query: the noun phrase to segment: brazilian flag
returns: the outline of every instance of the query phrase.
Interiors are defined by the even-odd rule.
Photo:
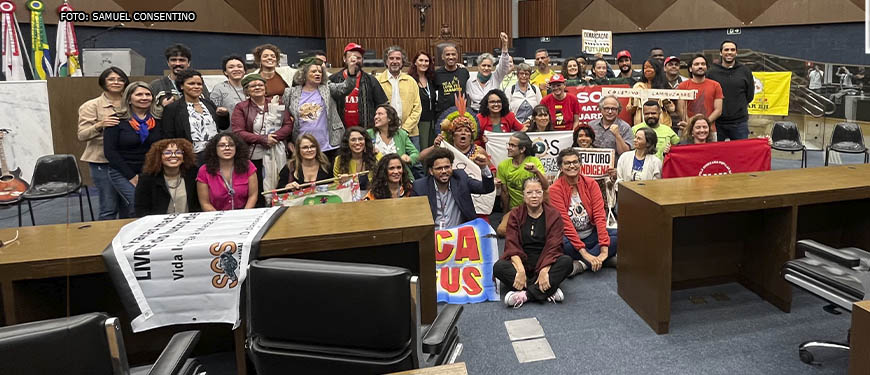
[[[43,13],[45,6],[43,2],[38,0],[29,0],[26,5],[31,12],[31,36],[33,56],[33,66],[35,67],[38,78],[44,80],[48,77],[54,76],[49,46],[44,24]]]

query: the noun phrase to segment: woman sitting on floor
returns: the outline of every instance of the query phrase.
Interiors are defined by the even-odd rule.
[[[248,158],[248,146],[239,136],[231,132],[222,132],[207,142],[203,155],[204,163],[200,168],[197,177],[197,191],[202,211],[231,210],[249,208],[254,208],[257,200],[257,186],[256,167]]]
[[[616,251],[616,229],[610,231],[606,228],[607,218],[603,199],[597,182],[580,174],[581,164],[579,151],[571,148],[561,150],[557,157],[557,163],[560,167],[561,174],[551,186],[549,190],[550,201],[552,205],[560,214],[564,225],[563,248],[564,253],[574,259],[571,276],[589,269],[596,272],[605,264],[615,263]]]
[[[561,302],[564,298],[564,293],[557,287],[572,270],[571,258],[562,253],[563,222],[559,211],[544,203],[544,190],[540,181],[531,177],[523,183],[523,204],[509,213],[504,252],[501,258],[493,265],[493,274],[503,285],[508,286],[510,290],[505,297],[504,304],[518,308],[527,300]]]
[[[154,143],[146,155],[144,164],[135,195],[135,214],[139,217],[150,215],[196,212],[201,211],[197,193],[196,177],[197,173],[196,162],[192,144],[184,138],[162,139]]]
[[[408,197],[412,191],[412,185],[409,174],[404,163],[398,154],[392,153],[385,156],[379,161],[374,171],[374,175],[370,189],[364,200],[386,199]]]

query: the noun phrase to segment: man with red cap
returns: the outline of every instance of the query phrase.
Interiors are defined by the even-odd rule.
[[[563,75],[559,74],[554,74],[549,81],[549,94],[542,99],[540,104],[546,106],[549,110],[551,120],[553,124],[553,130],[565,130],[570,131],[579,126],[579,114],[581,110],[578,100],[576,96],[565,91],[565,79]]]
[[[621,73],[617,77],[617,79],[622,79],[626,83],[632,86],[638,82],[642,79],[642,74],[639,72],[632,69],[631,53],[627,50],[622,50],[617,53],[617,64]]]
[[[356,78],[356,86],[347,96],[335,98],[339,114],[345,127],[358,126],[369,128],[373,126],[375,108],[379,105],[388,103],[388,98],[385,94],[380,84],[376,78],[362,70],[363,55],[365,51],[362,46],[356,43],[349,43],[344,49],[343,59],[345,68],[329,77],[329,81],[335,83],[343,83],[349,76],[347,67],[353,64],[357,67],[355,75],[349,75]]]
[[[682,76],[679,71],[681,62],[679,58],[675,56],[668,56],[664,61],[664,68],[669,87],[672,89],[676,89],[678,85],[684,81],[688,80],[689,78]]]

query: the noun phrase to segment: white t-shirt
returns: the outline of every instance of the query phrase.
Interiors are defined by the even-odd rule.
[[[590,217],[583,204],[578,192],[575,191],[572,193],[569,214],[570,218],[580,239],[584,239],[591,235],[593,228]]]

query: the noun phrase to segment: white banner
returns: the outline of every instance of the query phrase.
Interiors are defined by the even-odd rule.
[[[648,99],[692,100],[694,100],[698,90],[655,89],[638,89],[628,88],[602,87],[601,92],[602,96],[607,96],[612,95],[621,98],[639,98],[644,102]]]
[[[461,169],[471,178],[482,181],[482,176],[480,167],[446,141],[442,141],[441,146],[453,152],[454,156],[453,169]],[[495,189],[493,192],[486,194],[470,194],[474,203],[476,213],[480,215],[488,215],[492,213],[496,195]]]
[[[609,169],[614,167],[615,159],[615,150],[607,148],[581,148],[577,147],[576,149],[580,154],[581,169],[580,171],[581,175],[596,179],[606,177]]]
[[[612,55],[612,31],[599,31],[582,29],[582,52],[589,54],[596,54],[600,53],[604,55]]]
[[[274,206],[270,208],[147,216],[124,226],[112,241],[111,253],[129,289],[118,292],[122,295],[131,294],[140,313],[130,322],[134,333],[168,325],[198,323],[229,323],[238,326],[240,289],[245,278],[253,244],[282,209]]]
[[[561,150],[567,148],[571,147],[573,143],[572,139],[573,135],[573,131],[552,131],[548,132],[533,132],[527,133],[533,143],[534,155],[540,159],[545,169],[547,176],[556,176],[559,171],[559,167],[556,162],[556,157]],[[491,157],[493,162],[496,166],[502,161],[508,158],[506,147],[512,133],[496,133],[488,131],[485,134],[487,138],[486,151]]]

